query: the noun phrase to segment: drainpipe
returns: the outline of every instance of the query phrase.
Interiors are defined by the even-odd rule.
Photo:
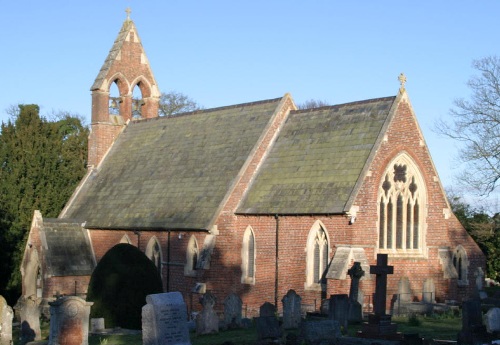
[[[275,290],[274,294],[275,304],[276,311],[278,311],[278,274],[279,252],[278,254],[279,246],[279,241],[278,243],[279,237],[279,216],[277,213],[275,216],[276,223],[275,240]]]
[[[168,233],[167,252],[167,268],[166,287],[166,292],[170,292],[170,255],[171,237],[171,232],[169,228]]]

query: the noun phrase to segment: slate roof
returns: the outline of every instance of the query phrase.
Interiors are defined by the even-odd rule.
[[[238,213],[257,214],[334,214],[349,211],[349,202],[364,168],[389,116],[395,97],[388,97],[359,102],[307,110],[291,112],[277,140],[250,188],[248,193],[238,209]]]
[[[157,118],[130,122],[119,136],[102,162],[88,177],[69,204],[64,217],[86,220],[85,228],[120,229],[208,229],[221,204],[251,152],[255,147],[282,100],[278,98],[271,100],[200,111],[169,118]]]
[[[41,230],[40,229],[45,248],[44,253],[48,273],[53,276],[74,276],[91,275],[95,265],[89,239],[86,230],[82,228],[81,222],[69,219],[61,219],[45,218],[43,221],[43,226]]]

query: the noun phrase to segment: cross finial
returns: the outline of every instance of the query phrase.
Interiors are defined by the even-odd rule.
[[[405,73],[400,73],[399,77],[398,78],[398,79],[400,83],[400,93],[402,93],[405,89],[406,77],[404,74]]]
[[[127,20],[130,20],[130,13],[132,12],[130,8],[131,7],[127,7],[125,11],[127,14]]]

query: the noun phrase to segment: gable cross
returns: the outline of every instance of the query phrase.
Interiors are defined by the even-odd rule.
[[[405,89],[405,84],[407,80],[405,75],[404,73],[400,73],[400,76],[399,74],[398,79],[400,83],[400,90],[399,90],[401,94]]]
[[[127,20],[130,20],[130,15],[132,11],[131,11],[130,7],[127,7],[125,11],[127,14]]]
[[[382,316],[382,315],[386,315],[385,311],[386,311],[387,287],[387,274],[393,274],[393,266],[388,266],[388,254],[377,254],[377,265],[370,265],[370,274],[376,274],[376,282],[374,302],[374,314]]]

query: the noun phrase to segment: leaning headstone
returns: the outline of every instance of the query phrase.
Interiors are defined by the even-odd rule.
[[[300,337],[307,344],[337,344],[338,340],[341,336],[341,329],[337,320],[321,320],[319,321],[306,321],[301,324]]]
[[[9,306],[4,298],[0,294],[0,345],[12,345],[12,321],[14,316],[13,309]]]
[[[283,307],[283,329],[293,329],[298,328],[301,321],[301,301],[302,299],[294,290],[290,289],[287,293],[282,299]]]
[[[435,303],[435,286],[434,282],[432,278],[429,278],[424,281],[422,297],[422,302],[425,303],[431,303],[431,304]]]
[[[493,308],[489,309],[484,318],[486,328],[488,333],[491,333],[500,332],[500,308],[494,307],[496,308]]]
[[[146,300],[147,304],[142,308],[142,331],[143,345],[191,345],[187,323],[187,310],[186,305],[180,292],[171,292],[167,293],[153,294],[146,296]]]
[[[364,276],[364,272],[361,266],[361,262],[354,262],[353,266],[348,270],[348,274],[351,278],[351,283],[349,296],[348,307],[348,321],[352,323],[359,323],[363,320],[362,305],[359,301],[359,283],[360,279]]]
[[[196,333],[200,335],[218,333],[219,331],[219,320],[218,316],[214,310],[214,306],[216,302],[216,297],[210,292],[206,292],[200,299],[200,303],[202,304],[203,308],[201,312],[196,316]]]
[[[224,318],[225,326],[229,328],[238,328],[242,327],[242,301],[240,297],[233,293],[230,293],[224,301]]]
[[[49,345],[57,345],[61,344],[70,345],[88,345],[88,338],[89,322],[90,308],[93,302],[87,302],[82,298],[75,296],[66,296],[49,303],[51,316],[50,323]]]
[[[347,294],[335,294],[330,296],[329,313],[329,319],[332,319],[338,321],[339,325],[346,330],[348,325],[349,305],[349,299]]]
[[[260,316],[255,318],[256,325],[258,338],[260,340],[273,340],[281,338],[282,333],[276,313],[276,309],[274,305],[266,301],[260,308]]]
[[[19,313],[20,313],[21,323],[21,345],[25,344],[32,341],[41,340],[40,319],[39,299],[31,296],[27,298],[21,297]]]

